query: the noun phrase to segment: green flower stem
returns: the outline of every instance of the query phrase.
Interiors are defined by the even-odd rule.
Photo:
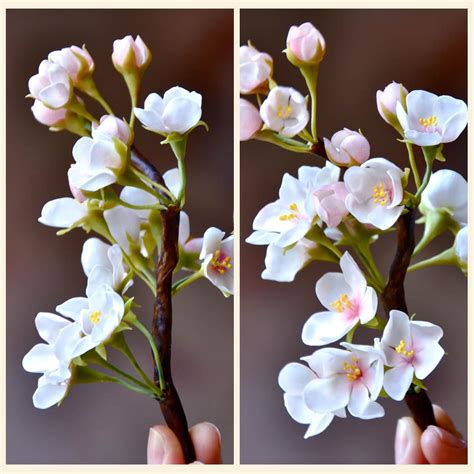
[[[297,140],[290,139],[277,134],[270,130],[263,130],[256,133],[254,138],[258,140],[267,142],[272,143],[280,147],[293,152],[300,153],[306,153],[311,154],[312,152],[310,147],[303,143]]]
[[[119,178],[118,183],[123,186],[130,186],[135,187],[144,191],[150,194],[154,197],[161,203],[165,206],[170,205],[170,200],[165,196],[158,193],[152,188],[144,183],[142,180],[144,175],[135,169],[133,165],[129,165],[124,172]],[[157,183],[153,185],[159,186]],[[165,190],[167,188],[161,187]]]
[[[313,138],[313,142],[316,143],[318,142],[317,128],[317,87],[319,71],[319,63],[318,65],[306,66],[301,67],[300,70],[306,82],[311,98],[311,133]]]
[[[418,200],[420,198],[422,193],[427,186],[429,182],[431,177],[433,164],[435,159],[438,147],[436,146],[432,146],[428,147],[422,147],[423,154],[425,159],[426,165],[425,175],[424,176],[423,181],[417,192],[415,196]]]
[[[163,370],[157,347],[156,346],[153,337],[146,327],[136,318],[132,324],[143,334],[148,341],[151,348],[158,372],[159,378],[159,382],[161,391],[164,391],[166,387],[166,382],[165,382]]]
[[[163,210],[167,208],[158,204],[154,205],[137,205],[131,204],[119,198],[118,197],[115,201],[115,202],[123,207],[124,207],[135,210]]]
[[[176,197],[172,194],[170,190],[164,186],[154,181],[142,173],[132,166],[132,170],[136,176],[137,176],[142,180],[146,182],[151,186],[154,187],[160,191],[168,196],[173,203],[176,199]]]
[[[260,108],[262,104],[262,102],[260,94],[257,93],[256,95],[256,99],[259,107]]]
[[[176,199],[180,208],[182,209],[185,203],[186,181],[186,173],[185,160],[187,140],[187,136],[183,136],[181,139],[170,141],[170,145],[174,154],[177,159],[181,185],[180,190]]]
[[[310,143],[313,143],[313,139],[311,135],[306,128],[304,130],[298,134],[298,136]]]
[[[66,108],[70,111],[73,112],[91,122],[92,123],[98,123],[98,121],[93,115],[89,113],[85,106],[85,105],[78,101],[76,97],[73,97],[65,107]]]
[[[90,76],[83,77],[77,86],[77,88],[99,103],[109,115],[114,115],[114,114],[110,106],[102,96],[99,91],[91,74]]]
[[[425,260],[415,263],[408,267],[407,271],[410,272],[439,265],[456,265],[456,258],[455,251],[453,247],[452,247],[435,256]]]
[[[190,284],[196,281],[204,276],[204,273],[202,269],[197,272],[174,283],[172,287],[172,295],[174,295]]]
[[[406,147],[408,152],[409,160],[413,175],[415,183],[417,190],[421,187],[421,182],[417,166],[416,161],[413,150],[413,146],[412,143],[406,142]]]

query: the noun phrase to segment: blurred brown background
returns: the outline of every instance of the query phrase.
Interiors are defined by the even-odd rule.
[[[85,235],[80,229],[58,239],[54,230],[37,222],[43,204],[51,199],[69,195],[66,173],[72,159],[71,150],[76,138],[67,133],[53,134],[34,120],[30,111],[31,101],[23,98],[28,91],[27,81],[50,51],[71,45],[86,45],[96,62],[96,81],[101,91],[117,113],[129,117],[129,99],[126,87],[110,61],[113,40],[132,34],[140,34],[153,53],[153,61],[144,78],[142,100],[151,92],[163,92],[176,84],[203,94],[203,119],[211,126],[208,134],[202,127],[193,132],[188,145],[188,189],[186,211],[190,214],[192,235],[199,236],[211,225],[232,232],[233,186],[233,11],[225,10],[8,10],[7,15],[7,268],[7,463],[145,463],[148,428],[163,421],[158,404],[152,400],[112,384],[75,386],[61,407],[41,411],[33,407],[31,397],[36,387],[37,377],[22,370],[21,361],[24,354],[40,340],[32,322],[38,311],[54,311],[55,306],[69,298],[83,294],[86,282],[79,260]],[[233,341],[232,298],[226,299],[205,279],[183,291],[175,300],[173,368],[176,383],[191,425],[208,419],[221,429],[224,463],[233,462]],[[160,137],[143,130],[138,123],[136,144],[164,171],[175,165],[171,150],[159,144]],[[150,323],[152,299],[144,285],[137,281],[131,291],[142,306],[140,313],[143,322]],[[143,336],[133,335],[130,344],[147,370],[151,372],[151,357]],[[98,115],[101,109],[90,106]]]
[[[327,43],[327,54],[320,68],[318,135],[329,137],[340,128],[361,129],[370,142],[372,157],[383,156],[404,167],[408,165],[405,147],[396,141],[396,132],[378,116],[374,94],[393,80],[400,81],[410,90],[420,88],[439,94],[447,94],[467,100],[467,16],[464,10],[241,10],[241,45],[250,39],[255,47],[272,55],[276,80],[280,85],[293,86],[306,95],[304,82],[297,69],[290,65],[282,53],[289,27],[310,21],[323,33]],[[265,248],[241,243],[241,459],[242,463],[392,463],[394,433],[397,419],[407,414],[405,403],[382,399],[387,415],[378,420],[338,419],[321,435],[304,441],[305,425],[299,425],[290,418],[283,404],[283,394],[277,383],[278,373],[285,364],[313,352],[314,348],[304,345],[300,338],[302,326],[310,314],[323,310],[314,294],[315,281],[327,271],[338,271],[334,265],[314,263],[299,274],[293,284],[262,281],[259,276],[264,267]],[[445,267],[428,269],[409,275],[407,282],[407,299],[410,312],[417,312],[417,318],[441,325],[446,332],[441,344],[448,354],[427,382],[431,399],[446,408],[463,434],[467,434],[467,290],[466,280],[458,269]],[[286,170],[294,175],[302,164],[323,165],[318,158],[294,154],[267,143],[252,141],[241,144],[241,187],[245,191],[241,198],[241,228],[242,240],[251,233],[252,221],[259,209],[277,198],[282,175]],[[456,142],[445,146],[446,166],[467,176],[467,136],[465,132]],[[385,237],[373,247],[381,269],[386,273],[394,253],[393,237]],[[423,255],[435,254],[451,245],[452,238],[445,236],[437,239]],[[355,342],[371,342],[375,332],[367,330],[356,335]]]

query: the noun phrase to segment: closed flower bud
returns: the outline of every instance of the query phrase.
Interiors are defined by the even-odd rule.
[[[401,84],[396,82],[392,82],[385,87],[383,91],[379,90],[377,91],[376,96],[377,108],[380,115],[384,121],[391,125],[401,133],[402,131],[400,123],[397,117],[396,106],[398,101],[402,104],[405,104],[405,99],[408,93],[407,89]]]
[[[250,140],[262,127],[262,120],[256,107],[248,101],[241,98],[240,101],[240,141]]]
[[[78,84],[83,77],[90,75],[94,72],[95,66],[94,62],[91,56],[84,46],[80,48],[76,46],[73,46],[52,52],[48,56],[48,60],[64,68],[75,85]]]
[[[116,138],[125,144],[130,146],[132,135],[131,130],[127,122],[112,115],[105,115],[101,117],[99,124],[93,123],[92,126],[92,137],[95,139],[109,139]]]
[[[64,124],[64,120],[68,112],[65,108],[56,109],[56,110],[45,106],[40,100],[36,100],[31,108],[31,109],[34,116],[37,121],[44,125],[51,127],[59,128]]]
[[[260,52],[252,46],[240,46],[240,93],[245,94],[250,94],[262,91],[266,91],[268,86],[268,82],[271,76],[273,69],[273,61],[270,55]]]
[[[120,72],[131,72],[139,70],[144,71],[148,66],[151,60],[151,52],[138,34],[135,40],[129,35],[122,39],[114,41],[112,58],[115,68]]]
[[[320,63],[324,56],[326,47],[325,40],[321,33],[310,23],[307,22],[299,26],[292,26],[289,31],[287,39],[287,48],[286,52],[288,58],[291,63],[298,67],[309,65],[315,65]]]
[[[332,136],[331,140],[324,138],[325,149],[329,160],[338,165],[343,166],[359,165],[367,161],[370,156],[370,145],[367,139],[361,134],[346,128],[337,132]]]

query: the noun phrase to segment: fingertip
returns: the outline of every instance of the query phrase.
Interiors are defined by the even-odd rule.
[[[430,464],[467,464],[467,446],[466,442],[443,428],[429,425],[421,437],[421,447],[424,455]]]
[[[422,432],[412,418],[408,417],[404,417],[398,420],[396,431],[395,442],[395,460],[396,464],[426,464],[426,460],[421,449],[420,440]]]
[[[148,464],[184,464],[184,456],[179,441],[171,429],[166,426],[156,425],[150,428],[147,449],[147,460]]]
[[[463,437],[461,433],[458,432],[454,423],[451,418],[443,408],[438,405],[433,404],[433,409],[436,421],[437,426],[451,433],[459,438]]]
[[[221,435],[219,429],[211,423],[207,422],[203,422],[193,426],[190,430],[190,434],[195,450],[196,458],[204,464],[221,464]]]

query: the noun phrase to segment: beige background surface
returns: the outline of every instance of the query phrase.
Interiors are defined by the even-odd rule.
[[[405,147],[395,141],[395,133],[378,115],[375,103],[375,92],[393,80],[402,81],[410,91],[418,88],[467,100],[467,16],[466,11],[456,10],[241,10],[241,45],[250,39],[257,48],[271,54],[275,61],[275,78],[280,85],[292,85],[304,93],[304,82],[297,69],[290,65],[282,53],[290,25],[311,21],[326,36],[327,55],[320,69],[318,134],[328,137],[345,126],[354,129],[361,128],[371,143],[373,157],[383,156],[403,166],[407,165]],[[286,364],[314,351],[300,341],[301,327],[311,314],[322,309],[314,294],[315,281],[326,271],[337,271],[333,265],[316,263],[305,269],[292,284],[263,281],[259,276],[264,267],[265,248],[243,243],[241,247],[241,463],[331,463],[393,463],[393,439],[396,420],[407,413],[404,403],[382,400],[387,415],[379,420],[338,419],[321,435],[304,441],[305,426],[292,421],[284,408],[282,392],[277,384],[278,371]],[[434,268],[409,275],[407,282],[407,299],[410,310],[421,320],[425,319],[444,327],[445,335],[441,342],[448,354],[427,382],[432,400],[448,410],[462,433],[467,434],[467,315],[466,280],[456,268]],[[277,198],[282,175],[286,170],[294,175],[302,164],[321,165],[321,161],[310,156],[296,155],[266,143],[252,141],[241,144],[241,239],[249,235],[253,218],[261,207]],[[467,135],[465,131],[459,140],[445,147],[447,166],[467,176]],[[394,250],[392,237],[387,237],[373,247],[382,271],[387,272]],[[449,236],[438,239],[424,255],[433,254],[452,245]],[[354,342],[370,342],[375,333],[366,330],[365,337],[358,333]]]
[[[203,94],[203,118],[210,125],[210,133],[198,128],[190,137],[188,156],[188,200],[186,209],[190,216],[192,235],[199,236],[212,224],[230,232],[232,228],[233,50],[233,10],[115,10],[28,10],[9,10],[7,14],[7,313],[7,463],[145,463],[148,428],[162,421],[158,403],[114,385],[75,386],[62,407],[41,411],[34,408],[30,400],[38,378],[21,370],[21,357],[39,340],[32,321],[38,311],[54,311],[55,305],[84,292],[85,280],[79,259],[85,235],[80,230],[58,239],[54,230],[36,222],[43,204],[50,199],[69,195],[66,172],[72,160],[71,151],[75,138],[67,133],[53,134],[35,121],[29,109],[31,102],[25,99],[28,79],[49,51],[74,44],[86,44],[97,63],[96,82],[116,111],[128,116],[129,105],[126,87],[110,62],[113,40],[129,34],[140,34],[153,53],[153,60],[144,80],[143,97],[154,91],[161,92],[177,84]],[[224,462],[232,462],[233,430],[233,341],[232,298],[226,300],[206,281],[199,281],[176,298],[175,311],[173,368],[176,382],[191,425],[206,419],[218,425],[222,432]],[[163,171],[174,166],[171,150],[159,145],[159,138],[137,127],[137,143]],[[132,291],[142,305],[141,320],[150,323],[152,302],[144,285],[138,282]],[[147,370],[151,370],[149,348],[138,334],[131,343]]]

